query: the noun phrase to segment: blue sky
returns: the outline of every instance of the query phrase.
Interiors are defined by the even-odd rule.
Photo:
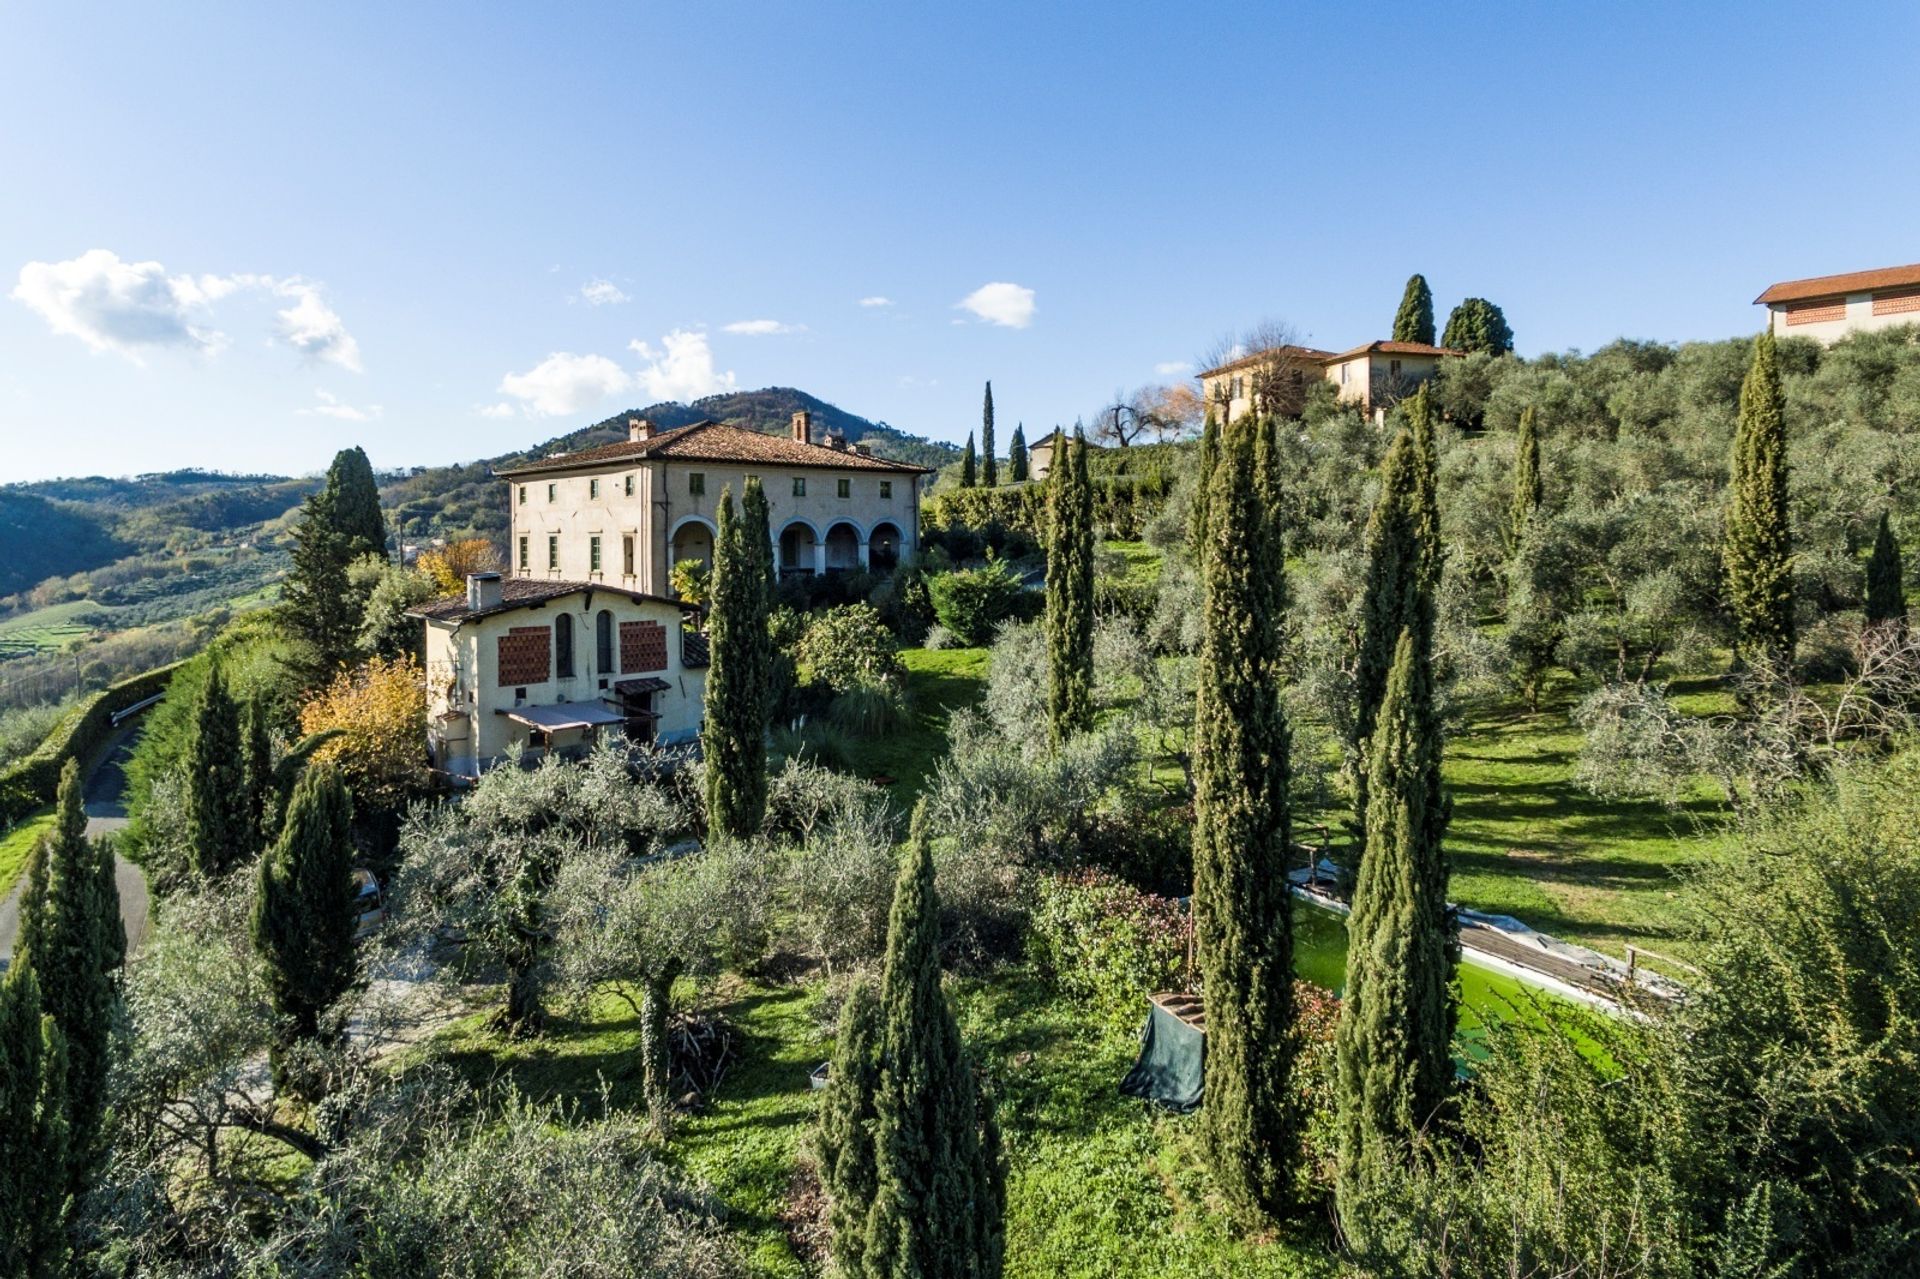
[[[0,480],[184,466],[310,472],[354,442],[381,467],[471,459],[534,442],[625,407],[736,386],[797,385],[862,415],[955,441],[977,424],[982,380],[993,378],[1003,432],[1022,419],[1031,433],[1093,410],[1116,390],[1169,377],[1226,331],[1273,317],[1324,347],[1383,337],[1408,273],[1425,272],[1441,312],[1470,293],[1502,304],[1524,353],[1597,346],[1617,336],[1715,339],[1759,326],[1750,299],[1772,280],[1920,260],[1920,165],[1913,157],[1920,8],[1790,5],[1159,6],[746,4],[510,6],[0,3]]]

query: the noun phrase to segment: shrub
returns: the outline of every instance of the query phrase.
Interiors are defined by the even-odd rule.
[[[884,951],[897,866],[894,850],[894,826],[886,806],[870,793],[866,802],[840,808],[824,827],[817,830],[806,840],[791,864],[798,930],[812,949],[824,958],[830,969],[875,958]]]
[[[711,564],[701,559],[687,559],[676,562],[670,571],[669,580],[671,588],[679,598],[694,606],[704,606],[709,598],[712,578]]]
[[[356,669],[342,672],[301,709],[301,729],[307,735],[340,728],[343,735],[318,748],[315,762],[332,762],[342,770],[358,805],[395,810],[421,791],[426,781],[425,740],[425,690],[418,666],[409,658],[375,659]]]
[[[1157,991],[1190,989],[1193,924],[1192,913],[1172,899],[1142,892],[1106,872],[1084,869],[1063,874],[1039,876],[1029,940],[1031,954],[1062,992],[1088,1003],[1103,1016],[1120,1023],[1140,1017],[1146,996]]]
[[[832,607],[810,619],[794,653],[800,682],[824,684],[838,695],[858,689],[892,689],[904,683],[905,671],[893,636],[872,606],[864,603]]]
[[[979,645],[987,643],[997,625],[1015,614],[1022,589],[1019,579],[1005,561],[996,560],[979,569],[953,571],[933,577],[928,584],[937,620],[965,645]]]
[[[905,719],[899,693],[890,687],[860,686],[849,689],[835,697],[828,710],[828,720],[835,728],[854,737],[876,738],[899,727]]]
[[[929,651],[939,651],[961,646],[952,632],[945,626],[936,623],[927,630],[923,640],[923,647]]]
[[[852,765],[852,746],[846,735],[833,725],[814,718],[802,717],[783,726],[776,726],[771,730],[770,750],[772,755],[786,761],[798,761],[841,772],[851,771]]]

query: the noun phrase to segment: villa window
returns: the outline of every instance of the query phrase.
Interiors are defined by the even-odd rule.
[[[634,475],[630,473],[624,477],[624,496],[629,497],[633,496],[634,492]]]
[[[518,504],[525,505],[527,501],[527,486],[523,484],[518,486]]]
[[[1389,375],[1398,378],[1401,372],[1401,361],[1397,360],[1390,360]]]
[[[519,569],[523,572],[527,571],[530,567],[529,539],[528,535],[520,535],[518,539],[518,561]]]
[[[562,612],[555,618],[554,635],[556,678],[564,679],[574,678],[574,633],[573,620],[570,614]]]
[[[615,669],[614,648],[614,621],[612,613],[604,609],[598,613],[596,620],[596,673],[605,674]]]
[[[690,472],[688,478],[688,493],[693,496],[703,496],[705,492],[705,474],[701,472]]]
[[[550,572],[559,570],[559,537],[555,535],[549,535],[547,549],[547,567]]]
[[[792,484],[792,495],[795,497],[804,497],[806,494],[806,481],[805,477],[794,477]]]
[[[590,500],[597,500],[600,495],[600,482],[598,478],[590,478],[589,483],[589,496]]]
[[[546,499],[548,503],[552,503],[557,500],[557,483],[548,483],[546,487]]]
[[[589,538],[590,571],[597,574],[602,570],[602,541],[600,535],[594,535]]]
[[[884,500],[892,498],[892,481],[879,481],[879,497]]]
[[[624,574],[629,577],[633,576],[635,572],[635,540],[633,534],[627,534],[622,536],[623,570]]]
[[[837,481],[837,497],[841,499],[848,499],[851,495],[851,482],[849,478],[839,478]]]

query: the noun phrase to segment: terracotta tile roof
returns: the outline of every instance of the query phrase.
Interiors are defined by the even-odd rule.
[[[635,601],[664,603],[683,609],[690,607],[682,600],[610,586],[604,583],[568,581],[539,578],[502,577],[502,599],[499,604],[477,610],[469,608],[466,593],[444,597],[407,610],[410,615],[435,620],[461,622],[549,602],[569,595],[589,591],[614,595]]]
[[[1755,304],[1765,304],[1841,296],[1845,294],[1905,286],[1920,285],[1920,264],[1900,266],[1774,283],[1755,299]]]
[[[1390,340],[1378,340],[1326,358],[1322,362],[1329,363],[1344,361],[1369,353],[1377,353],[1393,355],[1414,355],[1459,357],[1468,354],[1462,350],[1420,343]]]
[[[1296,345],[1285,345],[1255,352],[1194,375],[1200,378],[1205,378],[1234,371],[1266,362],[1277,357],[1297,360],[1304,363],[1319,363],[1330,357],[1332,352]]]
[[[645,460],[730,462],[779,466],[921,474],[928,468],[826,446],[709,421],[703,421],[659,433],[647,440],[621,441],[556,457],[544,458],[494,472],[501,479],[531,474],[560,472],[606,464]]]

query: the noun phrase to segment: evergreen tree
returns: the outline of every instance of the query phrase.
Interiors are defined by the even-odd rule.
[[[963,454],[960,481],[961,488],[974,488],[977,482],[977,460],[974,434],[970,431]]]
[[[882,1023],[879,1000],[873,986],[863,981],[852,990],[842,1011],[827,1087],[822,1099],[815,1154],[828,1203],[832,1258],[838,1275],[860,1276],[865,1248],[865,1225],[877,1192],[877,1169],[874,1143],[875,1097],[879,1087]]]
[[[1892,533],[1889,513],[1883,512],[1878,525],[1874,545],[1867,564],[1865,618],[1869,625],[1888,622],[1904,625],[1907,615],[1907,603],[1904,589],[1902,560],[1898,544]]]
[[[1093,720],[1093,507],[1084,433],[1077,431],[1069,452],[1062,434],[1056,431],[1054,457],[1059,460],[1052,477],[1049,505],[1046,586],[1046,626],[1049,652],[1048,710],[1052,741],[1057,745],[1091,728]]]
[[[1248,415],[1227,426],[1209,483],[1209,533],[1201,551],[1205,597],[1194,728],[1194,908],[1197,956],[1205,994],[1208,1029],[1204,1130],[1209,1162],[1236,1211],[1249,1218],[1271,1217],[1289,1202],[1304,1120],[1289,1085],[1294,1055],[1291,903],[1286,876],[1290,848],[1289,731],[1279,702],[1285,598],[1280,516],[1262,490],[1278,490],[1277,457],[1270,428]]]
[[[750,580],[760,583],[762,596],[757,608],[763,618],[771,619],[777,599],[777,571],[770,529],[770,505],[759,477],[749,477],[744,485],[739,524],[743,558],[749,565]],[[774,672],[779,656],[767,626],[761,627],[761,642],[751,647],[748,654],[752,659],[752,678],[760,687],[770,723],[781,694]]]
[[[15,962],[0,980],[0,1275],[10,1279],[54,1279],[66,1273],[66,1221],[69,1198],[69,1150],[66,1087],[69,1072],[64,1039],[53,1017],[44,1014],[39,984],[33,965]]]
[[[275,1057],[278,1068],[283,1051],[297,1041],[322,1042],[322,1016],[354,983],[356,972],[355,931],[357,925],[349,796],[338,773],[327,764],[317,764],[305,769],[296,785],[278,840],[260,861],[252,917],[252,942],[264,965],[270,999],[282,1027]]]
[[[349,579],[348,568],[354,558],[356,541],[335,525],[328,489],[306,498],[299,524],[294,528],[290,568],[283,584],[283,624],[302,649],[294,664],[302,677],[312,685],[324,681],[355,659],[365,600]]]
[[[1450,313],[1441,344],[1451,349],[1500,355],[1513,350],[1513,335],[1501,309],[1484,298],[1466,298]]]
[[[247,816],[254,824],[254,839],[257,846],[264,847],[275,839],[274,820],[278,812],[273,754],[268,711],[265,698],[255,697],[247,702],[244,714],[244,742],[243,761]]]
[[[1509,547],[1517,548],[1525,535],[1526,529],[1543,502],[1544,488],[1541,470],[1541,453],[1534,407],[1530,405],[1522,411],[1519,423],[1513,478],[1513,490],[1509,518]]]
[[[357,446],[338,452],[330,465],[323,494],[331,525],[343,537],[348,563],[368,554],[387,559],[387,531],[380,505],[378,490],[368,459],[362,448]]]
[[[996,487],[998,480],[993,399],[990,380],[986,384],[983,411],[983,421],[980,440],[981,446],[981,460],[980,481],[986,487]]]
[[[762,555],[744,521],[735,518],[731,489],[723,491],[719,505],[709,608],[710,663],[705,688],[703,746],[706,770],[706,803],[708,826],[713,833],[744,837],[757,833],[764,815],[766,795],[766,732],[769,708],[768,586]]]
[[[875,1189],[861,1259],[868,1279],[998,1279],[1004,1262],[1004,1182],[997,1158],[999,1141],[990,1098],[977,1082],[954,1015],[941,988],[939,960],[939,909],[924,801],[914,816],[907,855],[895,888],[880,995],[880,1070],[874,1100]]]
[[[1793,557],[1788,504],[1788,471],[1784,405],[1774,338],[1770,332],[1759,337],[1742,387],[1726,511],[1723,556],[1730,609],[1736,622],[1741,657],[1782,668],[1791,664],[1796,640],[1792,584]]]
[[[1009,477],[1012,482],[1019,483],[1027,481],[1029,477],[1029,463],[1023,423],[1017,423],[1009,445]]]
[[[188,854],[194,869],[206,878],[221,876],[257,851],[258,817],[250,812],[239,709],[228,692],[222,670],[217,663],[211,668],[196,714],[193,737],[188,749]]]
[[[59,784],[55,825],[35,853],[36,864],[20,907],[23,922],[22,943],[15,967],[30,967],[38,984],[38,1003],[59,1029],[67,1074],[60,1090],[65,1102],[70,1161],[67,1185],[76,1192],[82,1187],[105,1106],[120,970],[124,957],[124,935],[109,851],[95,848],[88,839],[77,761],[68,759]]]
[[[1195,477],[1189,514],[1188,545],[1197,565],[1203,564],[1208,537],[1209,509],[1212,479],[1220,457],[1220,429],[1217,417],[1209,410],[1205,418],[1197,452]]]
[[[1434,341],[1435,327],[1432,292],[1422,274],[1415,273],[1408,281],[1393,324],[1392,340],[1432,345]]]
[[[1414,1135],[1433,1119],[1450,1095],[1454,1074],[1451,1050],[1457,1015],[1453,978],[1460,947],[1446,901],[1449,869],[1442,842],[1451,807],[1441,791],[1442,744],[1430,673],[1431,647],[1411,625],[1399,637],[1371,751],[1367,842],[1348,922],[1348,965],[1336,1037],[1339,1106],[1336,1199],[1343,1230],[1363,1256],[1372,1243],[1378,1180]]]

